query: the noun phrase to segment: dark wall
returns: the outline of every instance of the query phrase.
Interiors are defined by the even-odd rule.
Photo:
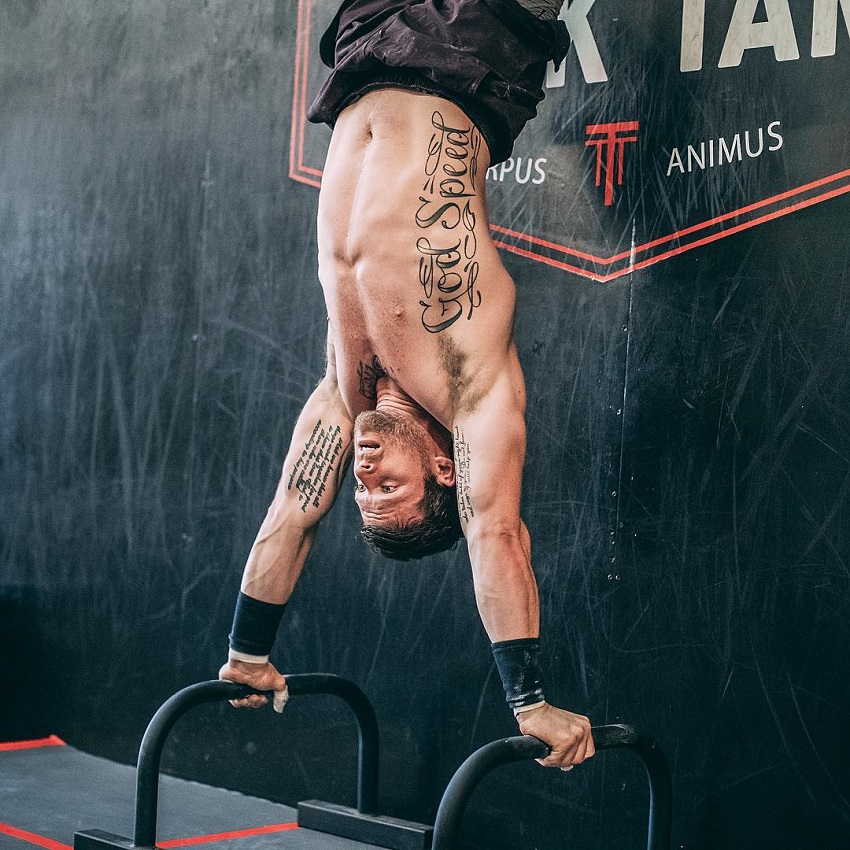
[[[848,168],[847,39],[839,18],[836,56],[812,59],[810,10],[794,8],[801,59],[777,64],[769,47],[753,50],[736,70],[715,68],[732,1],[707,22],[704,72],[679,72],[679,4],[630,6],[612,1],[589,14],[610,81],[587,83],[572,51],[564,86],[551,89],[541,117],[517,144],[516,157],[546,159],[544,184],[491,177],[493,218],[519,289],[517,339],[529,386],[529,450],[524,499],[543,607],[545,652],[553,700],[604,722],[631,722],[656,736],[672,761],[676,794],[675,841],[686,848],[835,848],[850,846],[848,746],[850,617],[850,385],[847,373],[850,326],[850,201],[802,192],[772,220],[689,249],[686,229],[728,213],[712,234],[749,220],[745,208]],[[315,273],[316,190],[289,175],[298,14],[294,1],[10,0],[0,7],[0,377],[0,635],[3,679],[17,684],[0,704],[0,737],[17,738],[53,733],[88,751],[132,762],[145,724],[162,700],[185,683],[212,677],[221,663],[243,561],[273,491],[292,423],[323,368],[325,319]],[[374,700],[384,736],[382,799],[392,813],[429,820],[453,771],[473,748],[513,730],[475,609],[465,548],[418,566],[392,566],[361,546],[353,505],[342,498],[324,527],[286,617],[276,657],[287,671],[329,670],[355,679]],[[331,699],[292,703],[283,718],[206,707],[178,725],[167,750],[168,767],[185,775],[290,802],[309,796],[352,802],[354,745],[350,719]],[[646,790],[640,766],[626,754],[608,754],[567,776],[528,765],[511,768],[484,783],[470,810],[465,837],[477,847],[642,847]],[[778,155],[678,179],[665,173],[672,147],[767,123],[780,117],[787,142]],[[640,118],[641,130],[614,205],[605,207],[584,135],[588,123]],[[319,170],[328,130],[308,127],[302,164]],[[660,262],[640,247],[679,229]],[[612,266],[601,261],[631,246],[633,260]],[[318,3],[310,43],[332,5]],[[562,247],[541,249],[527,235]],[[314,57],[307,80],[322,76]]]

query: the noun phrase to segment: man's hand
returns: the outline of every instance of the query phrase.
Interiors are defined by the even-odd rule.
[[[259,664],[238,661],[230,659],[219,671],[219,679],[248,685],[258,690],[266,691],[270,690],[274,691],[273,707],[275,711],[281,713],[289,697],[285,679],[271,663]],[[268,702],[267,697],[259,695],[251,695],[243,699],[230,701],[232,706],[239,707],[259,708]]]
[[[536,737],[551,747],[551,753],[544,759],[538,759],[539,763],[548,767],[558,767],[567,770],[591,757],[596,753],[591,733],[591,725],[588,718],[545,704],[537,708],[521,713],[516,717],[522,734]]]

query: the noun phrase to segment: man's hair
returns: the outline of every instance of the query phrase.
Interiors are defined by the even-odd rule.
[[[410,522],[406,524],[397,523],[387,527],[367,525],[362,528],[361,535],[372,550],[392,559],[403,561],[415,559],[453,548],[462,533],[456,498],[456,487],[441,485],[433,475],[427,475],[424,482],[424,497],[417,507],[424,513],[423,519]]]

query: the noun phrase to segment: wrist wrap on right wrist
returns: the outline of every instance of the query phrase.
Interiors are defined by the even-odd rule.
[[[274,644],[279,624],[285,609],[286,605],[269,603],[254,598],[240,592],[237,599],[229,642],[230,649],[237,653],[250,656],[268,656]]]
[[[505,692],[507,702],[516,714],[527,708],[541,704],[545,701],[542,672],[539,661],[540,651],[539,639],[535,638],[494,642],[491,647]]]

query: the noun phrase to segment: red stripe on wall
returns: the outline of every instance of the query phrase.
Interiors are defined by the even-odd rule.
[[[219,833],[157,842],[157,846],[164,849],[184,847],[213,842],[294,830],[299,828],[297,823],[286,823],[263,826],[236,831]]]
[[[6,742],[0,743],[0,752],[31,749],[56,746],[64,746],[66,742],[54,735],[45,738],[13,742]]]
[[[44,837],[36,834],[25,831],[4,823],[0,823],[0,833],[16,838],[49,850],[74,850],[71,846]]]

